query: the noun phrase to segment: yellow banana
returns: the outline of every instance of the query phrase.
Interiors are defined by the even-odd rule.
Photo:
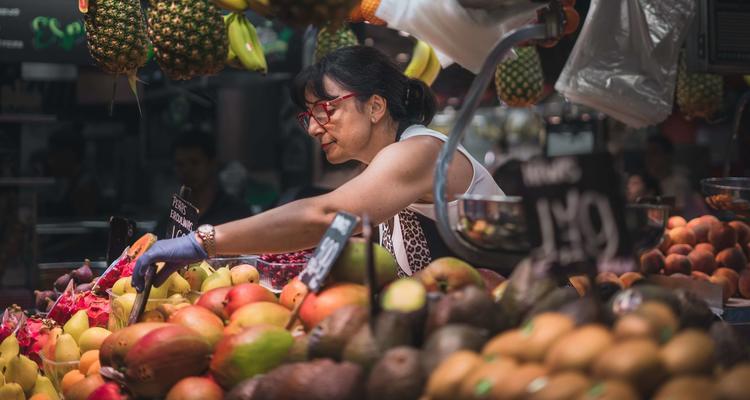
[[[248,68],[248,69],[266,74],[268,69],[267,63],[262,45],[258,36],[256,28],[243,16],[240,20],[247,39],[250,44],[255,63],[253,63],[253,68]],[[255,65],[259,66],[256,69]]]
[[[441,66],[437,57],[437,55],[432,47],[430,47],[429,58],[426,68],[423,72],[419,77],[427,86],[431,86],[439,74],[441,70]]]
[[[235,12],[242,12],[248,9],[249,6],[246,0],[211,0],[217,6],[224,9]]]
[[[230,47],[232,51],[240,61],[244,68],[253,71],[260,71],[264,72],[267,68],[265,65],[265,57],[262,61],[258,59],[252,36],[257,36],[254,28],[249,22],[245,23],[245,16],[238,13],[228,26],[228,34]]]
[[[408,78],[418,78],[423,74],[427,66],[429,59],[431,48],[425,41],[418,40],[413,51],[412,57],[404,73]]]
[[[239,69],[244,69],[243,65],[239,61],[236,55],[230,46],[228,46],[228,50],[226,59],[226,63],[230,66]],[[233,13],[230,13],[223,16],[225,25],[225,29],[228,31],[229,24],[234,20],[237,14]]]

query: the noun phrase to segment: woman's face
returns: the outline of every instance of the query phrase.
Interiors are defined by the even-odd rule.
[[[328,107],[330,116],[328,123],[322,126],[313,118],[310,119],[308,133],[319,141],[328,161],[335,165],[354,159],[362,161],[360,157],[370,140],[372,125],[368,112],[368,102],[358,106],[358,100],[352,97],[339,101],[335,101],[333,105]],[[351,93],[330,78],[324,77],[324,86],[327,93],[337,98],[347,95]],[[308,90],[305,95],[308,108],[321,100]]]

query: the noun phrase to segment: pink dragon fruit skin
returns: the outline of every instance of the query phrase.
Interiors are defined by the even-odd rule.
[[[2,319],[0,321],[0,342],[15,332],[19,325],[25,322],[26,317],[22,310],[19,306],[15,304],[5,309],[2,315]]]
[[[41,366],[42,363],[39,354],[49,339],[51,329],[56,326],[55,322],[49,319],[42,319],[35,317],[31,317],[26,320],[24,325],[20,328],[16,334],[18,340],[21,353],[25,355],[36,362]]]
[[[110,311],[109,299],[105,297],[100,297],[90,291],[75,293],[67,292],[62,295],[54,309],[49,313],[49,317],[60,324],[65,324],[78,310],[86,310],[89,318],[89,325],[92,326],[106,327]]]
[[[110,269],[107,270],[98,280],[96,284],[97,290],[103,293],[108,289],[112,288],[115,282],[122,277],[132,276],[133,271],[136,259],[131,259],[125,255]]]

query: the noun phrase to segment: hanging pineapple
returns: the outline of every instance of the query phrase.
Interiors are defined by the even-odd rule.
[[[684,52],[682,52],[680,58],[678,69],[676,95],[676,99],[678,107],[689,119],[696,118],[703,118],[710,119],[721,109],[723,94],[723,76],[706,73],[698,73],[688,72]]]
[[[218,8],[210,0],[150,0],[151,6],[148,12],[148,34],[154,46],[155,58],[168,78],[175,80],[186,80],[202,75],[217,73],[223,69],[228,52],[227,34],[223,18]]]
[[[528,107],[533,105],[541,99],[543,93],[544,79],[540,59],[536,47],[532,46],[515,48],[517,54],[516,58],[507,60],[497,66],[495,74],[495,81],[497,92],[499,99],[512,107]]]
[[[108,73],[119,75],[127,75],[133,87],[135,83],[137,69],[143,66],[147,61],[149,46],[139,0],[89,0],[87,9],[81,9],[85,12],[84,18],[88,49],[98,66]]]
[[[314,57],[316,62],[329,53],[337,49],[345,47],[354,46],[359,44],[356,36],[352,30],[346,25],[341,25],[338,29],[329,25],[321,29],[318,34]]]
[[[281,20],[291,25],[303,27],[312,24],[320,28],[330,22],[336,24],[348,19],[350,13],[355,7],[358,2],[357,0],[269,0],[272,14]]]

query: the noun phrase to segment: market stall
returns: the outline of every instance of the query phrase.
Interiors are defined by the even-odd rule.
[[[68,25],[59,37],[83,36],[94,64],[108,74],[125,77],[133,114],[149,126],[150,101],[175,89],[167,86],[154,92],[139,86],[139,71],[157,68],[168,81],[213,79],[225,67],[254,80],[289,78],[274,74],[271,45],[282,46],[278,37],[262,39],[259,18],[271,19],[305,32],[300,57],[308,65],[359,43],[361,29],[393,30],[409,40],[411,54],[396,52],[405,74],[418,88],[436,86],[449,64],[461,64],[472,83],[460,101],[444,106],[434,125],[449,134],[433,162],[430,213],[447,255],[433,257],[417,269],[409,265],[425,248],[405,246],[401,253],[384,236],[396,217],[374,221],[372,213],[333,209],[322,230],[274,231],[266,224],[268,237],[314,232],[316,246],[292,251],[234,255],[216,250],[240,241],[242,222],[223,228],[200,224],[202,194],[185,185],[169,195],[164,232],[142,233],[135,216],[112,216],[92,233],[107,244],[102,260],[48,263],[33,261],[34,306],[5,308],[0,321],[0,399],[71,400],[448,399],[747,399],[750,394],[750,190],[745,149],[750,132],[743,123],[747,94],[722,107],[724,79],[750,72],[750,58],[740,63],[720,51],[732,41],[720,35],[700,49],[689,39],[731,10],[750,16],[750,10],[721,4],[620,0],[619,11],[592,0],[583,19],[576,1],[220,0],[78,0],[84,30]],[[666,193],[626,193],[622,156],[613,148],[628,141],[603,129],[605,117],[634,128],[662,123],[679,108],[679,116],[712,121],[728,109],[734,112],[719,172],[701,177],[698,212]],[[485,144],[496,142],[518,158],[503,175],[514,194],[449,194],[455,155],[477,151],[490,166],[501,152]],[[574,43],[553,89],[545,79],[538,49],[551,49],[566,39]],[[321,110],[305,110],[297,119],[308,132],[331,121],[333,103],[358,95],[354,93],[328,98]],[[568,100],[547,102],[544,110],[560,107],[566,112],[541,112],[540,120],[514,116],[515,107],[532,110],[555,90]],[[490,87],[503,106],[503,133],[491,133],[501,114],[478,111]],[[238,135],[223,136],[223,155],[237,153]],[[35,245],[36,237],[63,225],[38,225],[26,247]],[[286,221],[271,211],[241,221]],[[220,127],[240,126],[225,111]],[[56,32],[59,23],[49,18],[36,21]],[[191,101],[209,101],[181,86]],[[170,104],[175,119],[190,114]],[[523,129],[513,128],[513,118],[522,118]],[[704,51],[718,52],[719,56],[704,58]]]

